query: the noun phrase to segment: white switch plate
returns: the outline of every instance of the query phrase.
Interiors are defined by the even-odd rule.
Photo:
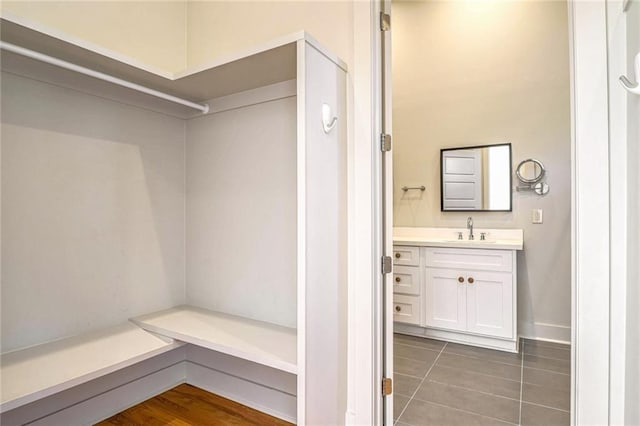
[[[542,224],[543,222],[543,210],[541,209],[533,209],[532,212],[532,223],[535,224]]]

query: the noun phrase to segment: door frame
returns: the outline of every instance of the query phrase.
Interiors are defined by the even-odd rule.
[[[625,369],[610,365],[612,313],[621,312],[620,298],[611,299],[611,245],[610,196],[620,196],[619,191],[610,192],[607,45],[606,0],[568,0],[570,38],[572,143],[572,348],[571,423],[607,424],[620,417],[619,408],[611,404],[611,398],[617,395],[610,385],[618,382]],[[350,218],[352,224],[367,218],[366,222],[350,233],[351,255],[364,248],[353,269],[354,289],[350,291],[350,331],[353,343],[350,353],[350,400],[347,424],[380,424],[379,383],[375,372],[380,371],[380,336],[372,325],[380,318],[374,295],[379,290],[378,255],[382,252],[378,212],[375,207],[381,189],[377,177],[381,174],[376,138],[380,133],[380,40],[378,33],[380,2],[373,1],[368,3],[354,2],[354,111],[355,139],[353,157],[354,183],[350,199],[355,200]],[[614,239],[613,244],[616,248],[620,242]],[[364,112],[358,115],[358,105]]]
[[[612,233],[616,226],[611,219],[615,212],[612,207],[627,196],[622,189],[611,186],[611,152],[609,108],[609,91],[622,88],[614,86],[609,87],[608,62],[607,0],[590,1],[573,0],[568,3],[570,24],[571,62],[572,151],[572,377],[571,424],[604,424],[617,423],[624,406],[612,404],[616,399],[615,384],[624,375],[624,367],[611,362],[619,349],[610,342],[616,334],[612,327],[618,314],[626,311],[624,298],[612,298],[613,283],[612,254],[626,244],[626,236]]]
[[[572,369],[571,424],[608,424],[610,419],[610,338],[611,312],[621,308],[618,303],[610,304],[610,255],[611,251],[610,228],[610,196],[621,196],[617,191],[610,193],[609,181],[609,145],[606,1],[568,0],[568,8],[570,37],[572,144]],[[379,63],[373,60],[372,72],[374,117],[380,117],[383,106],[379,101],[380,84]],[[379,2],[373,1],[370,28],[377,28],[380,8]],[[381,170],[373,163],[372,187],[379,194],[381,189],[379,181]],[[381,50],[380,38],[373,36],[371,58],[379,57]],[[379,377],[380,365],[372,364],[373,382]],[[380,343],[372,339],[371,353],[380,353]],[[381,314],[373,312],[369,320],[376,324]],[[373,127],[375,136],[380,128],[378,123]],[[381,252],[381,239],[375,239]],[[386,236],[392,239],[392,232]]]

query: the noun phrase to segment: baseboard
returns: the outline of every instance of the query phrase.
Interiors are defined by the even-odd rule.
[[[518,331],[521,338],[525,338],[535,340],[545,341],[569,345],[571,342],[571,327],[559,325],[536,322],[533,323],[523,322],[519,324]]]
[[[184,370],[185,348],[179,348],[157,356],[42,399],[33,402],[6,412],[0,415],[0,423],[4,426],[22,425],[28,423],[47,425],[68,425],[91,424],[109,417],[121,411],[158,394],[184,381],[185,375]]]
[[[485,348],[510,352],[514,353],[518,352],[518,340],[495,338],[456,332],[422,327],[410,324],[394,323],[394,332],[419,337],[424,337],[448,342],[472,345]]]
[[[143,377],[55,413],[29,424],[35,426],[68,425],[92,425],[124,410],[170,389],[184,382],[185,372],[184,361]]]
[[[186,382],[190,384],[281,419],[295,423],[297,410],[296,387],[296,376],[292,374],[223,354],[190,345],[187,352],[186,373]]]

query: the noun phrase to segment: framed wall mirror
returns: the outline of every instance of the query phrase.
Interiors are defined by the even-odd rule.
[[[511,143],[502,144],[462,147],[441,150],[440,165],[441,175],[441,211],[512,211],[512,189]]]

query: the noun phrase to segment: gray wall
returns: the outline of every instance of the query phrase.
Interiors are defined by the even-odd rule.
[[[192,119],[187,123],[187,225],[186,229],[187,261],[187,303],[210,309],[292,327],[296,326],[297,299],[296,284],[296,97],[291,97]]]
[[[525,249],[518,256],[518,302],[519,332],[523,336],[569,341],[570,336],[571,286],[570,247],[570,116],[568,23],[566,2],[411,2],[393,1],[392,8],[394,24],[393,45],[394,221],[395,226],[424,227],[435,226],[465,227],[467,213],[440,212],[439,153],[440,148],[511,142],[514,165],[529,157],[540,159],[547,168],[550,193],[543,198],[529,193],[513,192],[513,211],[508,213],[472,213],[476,227],[519,228],[524,229]],[[544,224],[531,225],[531,211],[534,207],[544,209]],[[424,194],[413,192],[404,193],[398,188],[405,186],[426,185]]]
[[[185,126],[184,121],[2,72],[2,123],[1,138],[2,160],[2,352],[101,328],[125,321],[130,317],[184,303],[184,232]]]

